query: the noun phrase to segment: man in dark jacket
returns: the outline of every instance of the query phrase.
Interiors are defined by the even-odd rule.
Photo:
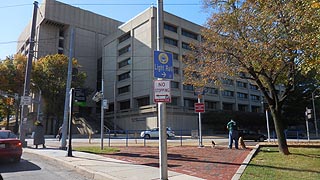
[[[235,142],[235,148],[238,149],[238,138],[239,138],[237,125],[236,122],[231,119],[227,124],[227,128],[229,131],[229,141],[228,148],[231,149],[232,149],[233,139]]]

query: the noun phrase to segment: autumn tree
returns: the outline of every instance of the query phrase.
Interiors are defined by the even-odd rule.
[[[46,105],[45,108],[45,112],[48,116],[52,116],[57,118],[58,120],[62,118],[64,110],[65,95],[67,78],[68,68],[68,57],[60,54],[54,55],[48,55],[42,58],[33,63],[32,81],[40,87]],[[86,77],[86,73],[77,71],[80,66],[77,60],[73,58],[72,65],[75,73],[73,75],[72,87],[82,87]]]
[[[207,86],[211,84],[220,82],[224,77],[235,76],[238,78],[245,78],[257,84],[264,97],[267,102],[272,115],[278,140],[279,151],[285,155],[290,154],[284,132],[284,126],[282,114],[283,103],[290,93],[292,93],[296,84],[296,77],[298,73],[305,74],[314,68],[318,75],[320,70],[319,66],[320,62],[319,58],[320,50],[319,46],[320,26],[319,8],[315,7],[312,0],[298,0],[294,1],[288,0],[228,0],[224,1],[218,0],[204,0],[205,5],[212,14],[206,23],[206,27],[202,33],[202,42],[194,45],[194,51],[184,61],[186,68],[184,69],[185,75],[185,82],[198,86]]]

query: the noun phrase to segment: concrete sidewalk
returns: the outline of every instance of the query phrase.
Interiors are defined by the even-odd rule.
[[[152,167],[148,166],[138,165],[128,162],[114,159],[98,155],[88,153],[73,151],[72,153],[73,157],[67,157],[67,151],[61,150],[54,148],[47,147],[46,149],[23,148],[23,153],[31,153],[39,155],[49,160],[57,161],[57,162],[74,169],[78,172],[92,179],[97,180],[155,180],[160,178],[160,172],[159,168]],[[199,180],[202,178],[199,178],[179,173],[168,171],[168,178],[171,180]]]

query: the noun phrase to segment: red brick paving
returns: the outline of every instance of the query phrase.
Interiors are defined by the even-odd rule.
[[[167,152],[168,156],[168,170],[177,172],[201,178],[209,180],[222,180],[231,179],[238,169],[251,150],[252,149],[240,150],[232,149],[228,149],[225,147],[213,147],[215,148],[208,147],[200,148],[192,146],[185,146],[181,147],[169,147]],[[127,161],[136,164],[144,165],[148,166],[159,167],[159,151],[158,147],[116,147],[120,149],[120,152],[113,154],[109,154],[104,156],[116,159]]]

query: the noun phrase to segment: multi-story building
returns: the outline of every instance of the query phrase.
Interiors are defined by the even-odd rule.
[[[158,126],[156,105],[153,101],[153,81],[154,79],[153,74],[154,66],[153,53],[157,45],[157,35],[156,8],[151,7],[127,22],[121,25],[116,33],[106,38],[103,42],[103,71],[105,94],[110,103],[109,115],[107,119],[114,122],[123,129],[143,129]],[[197,100],[193,86],[183,84],[183,64],[181,60],[191,50],[190,43],[195,43],[200,42],[201,38],[200,32],[203,27],[169,13],[164,13],[164,51],[172,53],[173,57],[173,64],[174,78],[171,82],[171,90],[172,102],[167,104],[167,125],[172,127],[186,130],[197,129],[198,125],[197,115],[194,111],[194,104]],[[229,79],[227,78],[223,80],[223,89],[215,88],[206,88],[206,92],[204,98],[206,110],[225,110],[255,112],[261,112],[261,94],[256,85],[246,80],[240,79]]]
[[[123,23],[91,12],[52,0],[44,0],[38,12],[36,31],[35,57],[39,58],[49,54],[69,54],[70,29],[73,28],[75,33],[73,55],[82,67],[79,71],[84,71],[89,75],[85,85],[96,91],[100,91],[103,78],[104,82],[104,96],[109,102],[109,109],[105,118],[105,122],[110,122],[121,128],[134,130],[150,128],[158,126],[156,105],[153,100],[153,71],[154,67],[153,54],[157,44],[157,36],[156,7],[150,7],[127,22]],[[171,103],[167,103],[167,125],[175,129],[181,129],[188,130],[197,129],[198,125],[197,115],[194,111],[194,103],[198,101],[192,86],[183,84],[183,64],[181,60],[191,49],[189,44],[192,42],[197,43],[201,41],[200,31],[203,27],[184,19],[165,12],[164,17],[164,51],[172,53],[174,78],[171,82]],[[205,103],[206,111],[224,110],[254,112],[262,112],[261,105],[262,95],[255,84],[242,79],[231,79],[225,78],[223,82],[223,89],[216,87],[207,88],[203,99]],[[28,54],[30,32],[30,23],[19,37],[18,52]],[[88,109],[87,113],[92,114],[99,113],[100,108],[88,97],[87,101]]]

